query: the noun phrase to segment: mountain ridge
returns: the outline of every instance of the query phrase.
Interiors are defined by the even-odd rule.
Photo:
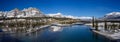
[[[25,7],[23,10],[18,10],[20,9],[16,8],[10,11],[0,11],[0,15],[2,16],[2,15],[6,17],[41,17],[45,16],[41,11],[36,8],[30,7],[26,9]]]

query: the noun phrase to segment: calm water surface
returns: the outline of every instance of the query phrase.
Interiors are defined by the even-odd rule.
[[[90,27],[83,25],[74,25],[72,26],[64,27],[57,29],[49,28],[43,29],[39,31],[25,35],[20,33],[18,34],[11,34],[1,33],[0,36],[0,42],[109,42],[111,41],[107,39],[102,36],[98,35],[94,33],[89,30]]]

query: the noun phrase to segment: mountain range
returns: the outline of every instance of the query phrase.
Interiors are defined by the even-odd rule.
[[[62,17],[66,18],[79,19],[92,19],[92,17],[84,16],[76,16],[68,15],[64,15],[61,13],[54,13],[50,14],[46,14],[49,16],[54,17]]]
[[[14,9],[10,11],[0,11],[0,16],[11,17],[41,17],[45,16],[41,11],[36,8],[30,7],[28,8],[26,10],[26,8],[22,10],[20,10],[17,8]]]
[[[111,19],[120,19],[120,12],[112,12],[107,14],[102,18]]]
[[[3,17],[53,17],[62,18],[66,18],[79,19],[93,19],[91,17],[87,17],[83,16],[79,17],[79,16],[65,15],[64,15],[61,13],[57,13],[47,14],[43,14],[39,9],[32,7],[28,7],[30,8],[25,8],[22,10],[20,10],[17,8],[14,9],[9,11],[0,11],[0,16]]]

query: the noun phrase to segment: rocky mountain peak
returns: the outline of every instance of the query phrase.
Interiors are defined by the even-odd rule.
[[[22,9],[24,10],[18,10],[20,9],[16,8],[10,11],[6,12],[2,12],[0,13],[7,14],[7,17],[41,17],[45,16],[39,9],[31,7],[27,8]]]

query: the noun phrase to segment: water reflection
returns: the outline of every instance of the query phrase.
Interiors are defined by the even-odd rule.
[[[63,30],[63,28],[59,26],[51,26],[50,29],[50,31],[54,32],[58,32]]]

